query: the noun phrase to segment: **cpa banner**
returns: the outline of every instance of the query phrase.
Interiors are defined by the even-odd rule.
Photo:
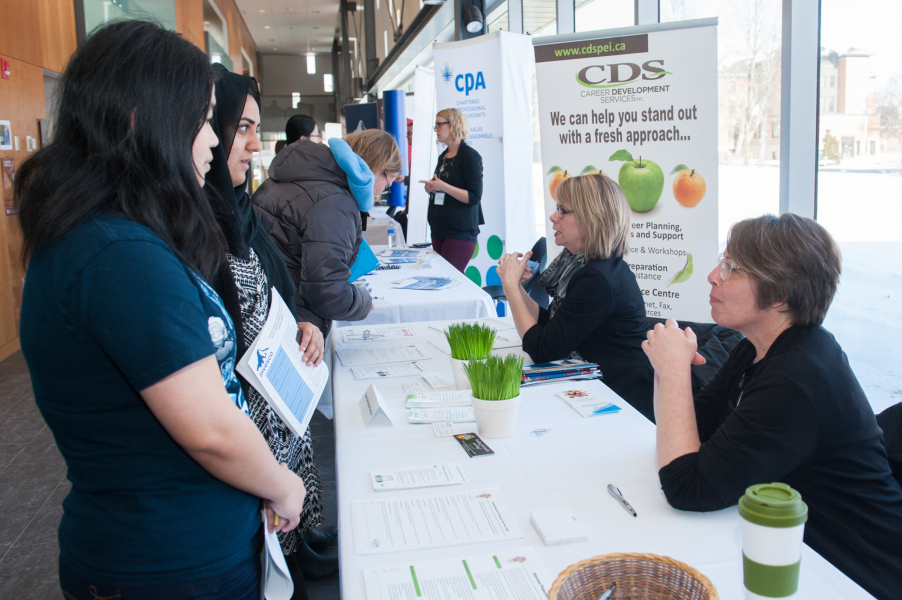
[[[717,258],[717,61],[716,18],[581,34],[582,40],[569,37],[567,41],[535,42],[536,72],[546,208],[549,213],[554,207],[553,190],[567,177],[602,171],[620,184],[631,207],[630,250],[626,258],[636,276],[650,316],[710,323],[709,286],[706,279]],[[547,225],[549,241],[554,234]]]
[[[493,33],[464,41],[434,44],[436,109],[457,108],[467,117],[470,128],[467,143],[480,153],[483,163],[483,193],[481,201],[485,224],[480,227],[477,248],[465,274],[478,285],[501,285],[496,272],[498,258],[506,251],[527,251],[535,241],[534,209],[530,176],[523,176],[531,171],[533,141],[531,119],[530,70],[532,61],[530,37],[506,32]],[[430,168],[430,177],[435,167],[434,163]]]

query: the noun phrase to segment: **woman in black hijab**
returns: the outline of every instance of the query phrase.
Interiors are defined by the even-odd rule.
[[[260,123],[260,97],[255,78],[229,72],[220,65],[213,65],[217,78],[212,126],[221,142],[215,147],[204,189],[228,244],[227,255],[212,283],[225,305],[235,325],[238,345],[238,360],[257,336],[269,314],[270,290],[273,286],[293,312],[295,287],[280,252],[258,224],[247,191],[248,172],[253,154],[261,149],[258,131]],[[241,377],[252,419],[263,434],[276,458],[303,479],[307,490],[300,526],[293,531],[278,535],[290,567],[297,567],[300,562],[321,559],[319,574],[329,574],[328,560],[321,557],[308,547],[303,533],[323,523],[322,486],[315,464],[309,427],[302,437],[296,436],[271,409],[263,397]],[[301,334],[300,347],[307,365],[319,364],[323,354],[323,335],[313,324],[297,323]],[[318,533],[311,541],[326,546],[334,542],[334,532]],[[292,568],[296,586],[296,598],[306,598],[303,583],[298,581],[297,568]]]

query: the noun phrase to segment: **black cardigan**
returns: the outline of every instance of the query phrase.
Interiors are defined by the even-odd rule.
[[[463,141],[442,180],[455,187],[467,190],[469,195],[469,202],[465,204],[447,195],[443,205],[434,205],[434,193],[429,197],[428,217],[432,238],[447,238],[468,241],[476,241],[480,225],[485,223],[481,207],[481,200],[483,189],[483,170],[482,159],[478,152]],[[436,176],[443,159],[447,153],[447,148],[439,157],[435,172]]]
[[[648,331],[644,301],[634,274],[622,258],[591,260],[573,274],[567,286],[565,297],[552,319],[548,310],[540,307],[538,323],[527,331],[523,338],[522,348],[536,363],[567,358],[574,349],[585,359],[599,365],[604,383],[650,420],[654,421],[653,402],[653,370],[641,346]]]
[[[694,400],[701,450],[676,458],[659,471],[662,488],[671,505],[682,510],[706,511],[735,506],[748,485],[781,480],[800,492],[809,509],[804,539],[812,548],[877,598],[898,598],[902,580],[902,488],[892,477],[882,436],[872,410],[842,350],[832,335],[821,326],[792,326],[777,338],[763,359],[753,364],[757,351],[747,339],[739,343],[724,366]]]

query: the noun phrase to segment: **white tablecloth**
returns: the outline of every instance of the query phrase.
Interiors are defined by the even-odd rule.
[[[390,225],[394,225],[396,233],[396,243],[402,245],[405,243],[403,231],[399,223],[390,217],[386,215],[387,207],[374,207],[370,212],[367,221],[367,227],[363,234],[364,239],[371,245],[385,245],[388,243],[387,238],[387,231]]]
[[[660,489],[656,463],[654,426],[600,382],[560,383],[524,389],[516,434],[504,440],[485,440],[496,454],[469,460],[454,438],[434,438],[431,425],[412,425],[407,422],[402,384],[416,377],[356,381],[336,357],[333,369],[342,598],[365,599],[363,568],[408,564],[419,561],[486,553],[528,545],[536,548],[548,569],[550,586],[559,571],[584,558],[612,552],[646,552],[669,556],[693,566],[710,578],[724,600],[743,599],[740,518],[735,507],[711,513],[681,512],[670,507]],[[497,485],[526,538],[507,542],[371,555],[355,555],[353,547],[353,530],[349,510],[351,500],[437,495],[465,488],[476,489]],[[368,478],[371,470],[450,461],[460,463],[470,481],[460,486],[375,493]],[[803,555],[798,599],[865,598],[871,597],[806,545]],[[530,510],[545,508],[571,508],[590,534],[586,542],[545,547],[530,523]],[[584,419],[553,394],[578,385],[609,396],[623,409],[619,414]],[[387,402],[394,426],[375,424],[364,428],[358,402],[369,385],[374,382]],[[427,341],[443,334],[423,323],[412,324],[421,338],[416,341],[432,359],[420,363],[453,383],[449,357]],[[606,485],[617,485],[639,515],[633,518],[607,492]],[[476,431],[475,423],[455,425],[455,433]],[[334,332],[335,348],[353,346],[342,342],[341,331]],[[355,349],[367,344],[389,345],[394,342],[353,343]]]
[[[363,321],[349,322],[336,322],[332,328],[356,325],[371,325],[436,320],[481,318],[495,315],[494,305],[490,296],[433,250],[428,249],[421,252],[428,258],[428,263],[420,267],[405,265],[398,269],[386,270],[377,270],[358,281],[369,283],[376,297],[374,301],[375,308]],[[422,290],[392,289],[392,282],[415,276],[432,276],[453,278],[457,285],[445,290]],[[383,246],[372,246],[373,251],[378,255],[387,248]]]

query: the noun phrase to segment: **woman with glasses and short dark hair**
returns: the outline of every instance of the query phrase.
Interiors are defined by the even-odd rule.
[[[522,284],[530,276],[527,264],[532,252],[507,254],[499,260],[498,273],[525,352],[537,363],[560,359],[575,358],[597,363],[603,375],[603,382],[649,419],[653,420],[652,401],[652,369],[641,348],[648,328],[644,301],[635,276],[623,258],[629,248],[630,208],[620,187],[607,176],[598,174],[565,179],[556,189],[558,204],[550,219],[553,225],[555,244],[564,248],[535,283],[544,287],[552,299],[548,309],[541,308],[524,290]]]
[[[463,273],[475,249],[480,225],[485,223],[481,207],[481,200],[483,189],[483,170],[482,159],[477,151],[465,143],[469,130],[469,124],[465,116],[457,109],[449,108],[437,112],[434,128],[438,141],[448,147],[439,156],[433,179],[420,181],[430,195],[427,217],[431,232],[433,248],[457,269]]]
[[[804,541],[877,598],[897,598],[902,585],[902,489],[892,476],[882,436],[872,410],[838,342],[821,325],[837,289],[841,268],[841,253],[829,233],[815,221],[791,214],[761,216],[736,223],[729,232],[725,254],[708,276],[712,317],[717,323],[746,335],[714,378],[692,398],[689,366],[704,361],[696,353],[696,336],[690,329],[681,330],[673,319],[654,327],[643,346],[655,369],[655,411],[657,418],[657,451],[661,485],[670,505],[682,510],[707,511],[733,507],[749,485],[781,481],[799,491],[809,508]]]

